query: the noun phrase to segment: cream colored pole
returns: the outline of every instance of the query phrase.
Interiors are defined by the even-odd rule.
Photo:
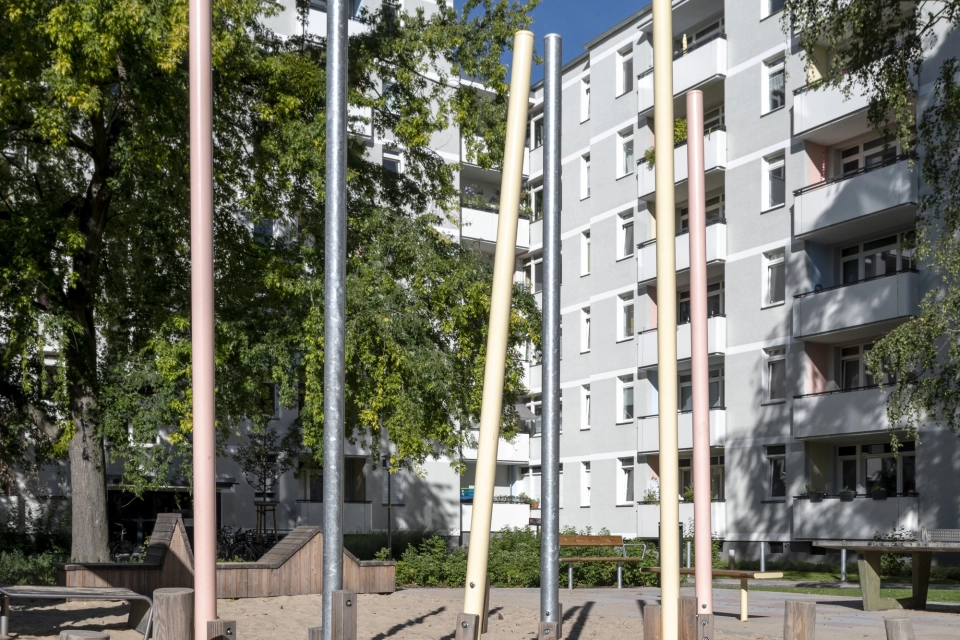
[[[658,366],[659,370],[660,508],[661,618],[661,640],[678,640],[680,548],[679,525],[678,421],[676,339],[677,331],[675,233],[673,68],[671,0],[653,0],[655,140],[655,171],[657,223]]]
[[[485,366],[473,505],[465,589],[464,614],[483,615],[492,514],[494,484],[501,415],[506,356],[511,306],[524,146],[527,118],[534,35],[528,31],[518,31],[515,36],[503,167],[498,228]]]

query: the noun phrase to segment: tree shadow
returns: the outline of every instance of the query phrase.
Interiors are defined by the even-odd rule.
[[[60,609],[55,607],[62,604],[64,600],[16,600],[16,610],[12,607],[9,621],[10,631],[15,633],[17,637],[33,636],[40,637],[58,637],[61,630],[68,628],[79,630],[106,631],[127,629],[126,618],[129,611],[129,605],[125,603],[108,604],[90,603],[91,606],[78,609]],[[93,618],[100,620],[112,616],[121,616],[121,620],[115,623],[105,624],[101,622],[94,623]]]
[[[440,614],[446,611],[447,607],[443,606],[415,618],[410,619],[403,623],[395,625],[385,632],[372,637],[372,640],[383,640],[396,635],[406,628],[412,627],[424,623],[426,619]]]
[[[595,603],[592,601],[587,601],[577,612],[576,619],[566,634],[567,640],[579,640],[585,626],[590,613]],[[565,623],[568,619],[573,617],[573,612],[577,610],[577,607],[573,607],[564,617]]]

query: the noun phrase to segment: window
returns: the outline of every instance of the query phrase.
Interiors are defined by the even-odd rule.
[[[581,389],[581,429],[586,430],[590,428],[591,424],[591,390],[590,385],[583,385]]]
[[[901,270],[912,270],[916,268],[913,248],[916,242],[914,231],[891,235],[864,243],[842,248],[840,252],[842,284],[851,284],[863,280],[891,274]]]
[[[693,481],[692,476],[692,460],[688,458],[678,460],[679,472],[679,486],[681,494],[686,493],[689,495],[692,494]]]
[[[542,184],[535,187],[531,190],[531,207],[534,221],[542,220],[544,207],[543,187]]]
[[[357,457],[347,457],[344,461],[344,502],[366,502],[366,497],[365,477],[364,470],[366,459]]]
[[[785,301],[785,251],[782,249],[764,254],[765,270],[763,307],[781,304]]]
[[[618,223],[617,235],[618,237],[618,260],[633,256],[635,252],[634,229],[634,215],[632,210],[619,214],[617,219]]]
[[[723,368],[710,369],[708,376],[709,396],[710,408],[724,408],[725,396],[725,377]]]
[[[786,498],[786,445],[772,445],[766,447],[766,455],[768,463],[769,472],[768,485],[770,498]]]
[[[711,458],[711,500],[725,500],[725,483],[724,456],[715,456]]]
[[[583,122],[590,118],[590,78],[587,76],[581,80],[580,87],[580,121]]]
[[[766,11],[764,17],[767,17],[776,13],[784,9],[785,4],[784,0],[764,0]]]
[[[581,276],[590,274],[591,269],[591,235],[590,231],[586,231],[581,234]]]
[[[779,207],[784,205],[786,192],[785,187],[785,174],[784,155],[781,153],[764,159],[765,173],[763,209],[764,211]]]
[[[619,469],[617,494],[618,498],[617,502],[621,505],[632,505],[634,502],[634,459],[630,457],[619,459]]]
[[[765,397],[765,402],[777,402],[786,400],[786,376],[785,347],[770,349],[765,351],[766,363],[766,382],[767,390]]]
[[[273,383],[264,383],[260,388],[261,394],[259,400],[262,415],[267,418],[272,420],[277,418],[277,402],[276,385]]]
[[[532,411],[534,414],[533,429],[532,436],[540,436],[542,433],[543,418],[542,407],[542,396],[538,395],[533,397],[532,406]]]
[[[858,464],[857,455],[857,445],[838,447],[838,491],[847,490],[858,491],[858,477],[857,468]]]
[[[708,378],[709,406],[711,409],[724,407],[724,368],[709,369]],[[678,375],[678,411],[683,412],[692,411],[692,373],[683,373]]]
[[[323,502],[323,472],[322,467],[318,467],[313,464],[312,460],[305,460],[301,470],[302,494],[304,500],[312,502]]]
[[[707,318],[724,315],[725,295],[725,286],[723,281],[707,285]],[[685,324],[691,322],[691,313],[690,290],[678,291],[677,304],[677,324]]]
[[[767,96],[766,103],[767,108],[765,112],[771,112],[785,106],[785,62],[784,58],[780,58],[766,64],[766,92]]]
[[[623,340],[632,339],[635,333],[634,326],[634,297],[632,292],[619,296],[618,304],[620,320],[618,330],[618,339]]]
[[[714,130],[724,127],[725,123],[725,112],[724,105],[723,104],[705,111],[704,116],[704,131],[708,134]]]
[[[525,283],[530,292],[537,293],[541,292],[543,285],[543,259],[541,254],[540,256],[527,260],[524,267]]]
[[[617,177],[619,178],[634,173],[635,168],[634,151],[634,133],[632,127],[619,133],[618,154],[619,159]]]
[[[391,27],[397,27],[399,22],[400,0],[386,0],[383,4],[383,8],[387,24]]]
[[[678,409],[682,412],[692,411],[692,374],[679,374],[678,379],[679,388],[678,391]]]
[[[618,383],[619,391],[618,396],[619,402],[617,423],[631,422],[634,417],[634,377],[632,375],[618,377]]]
[[[591,477],[590,479],[591,466],[591,462],[581,462],[581,475],[580,479],[581,483],[581,507],[589,507],[591,500]]]
[[[590,154],[586,154],[581,157],[581,182],[580,197],[583,199],[590,197]]]
[[[916,481],[915,441],[901,442],[898,455],[894,456],[890,443],[882,444],[848,445],[838,447],[837,483],[839,491],[844,489],[868,494],[876,490],[885,490],[890,494],[916,495],[917,490]]]
[[[383,151],[382,165],[385,170],[397,174],[402,173],[402,164],[401,157],[398,150],[390,148],[385,148]]]
[[[873,343],[840,348],[840,385],[842,390],[852,390],[877,386],[877,381],[867,366],[866,359],[873,347]],[[895,376],[888,371],[884,371],[883,379],[879,382],[886,385],[895,383]]]
[[[725,214],[725,194],[721,194],[705,200],[705,219],[708,224],[716,220],[723,218]],[[677,230],[678,234],[689,230],[689,207],[685,206],[680,209],[679,222]]]
[[[541,466],[521,467],[521,478],[524,483],[525,492],[532,498],[539,501],[541,497],[541,490],[542,486],[541,479],[542,470]]]
[[[533,144],[532,149],[537,149],[543,145],[544,131],[544,123],[543,116],[541,115],[536,117],[532,120],[533,126]]]
[[[591,350],[591,325],[590,308],[589,307],[581,309],[581,336],[580,347],[581,353],[588,352]]]
[[[860,144],[856,144],[840,150],[840,161],[837,165],[836,175],[839,176],[854,173],[862,169],[868,169],[896,159],[898,155],[898,145],[896,141],[879,137]]]
[[[633,69],[633,48],[630,46],[618,52],[617,57],[618,62],[617,71],[617,97],[631,91],[632,91],[634,74]]]

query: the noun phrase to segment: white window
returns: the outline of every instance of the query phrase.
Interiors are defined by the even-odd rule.
[[[311,502],[323,502],[323,472],[322,467],[316,466],[312,459],[304,460],[300,473],[302,499]]]
[[[772,445],[766,447],[766,455],[768,467],[768,497],[773,498],[786,498],[786,445]]]
[[[532,149],[537,149],[543,145],[544,131],[544,123],[543,116],[542,115],[535,117],[532,121]]]
[[[581,261],[580,270],[581,276],[589,274],[591,270],[591,235],[590,231],[584,231],[581,235]]]
[[[632,375],[618,377],[618,385],[619,389],[618,398],[618,423],[631,422],[634,418],[634,377]]]
[[[917,488],[916,475],[915,441],[901,442],[896,456],[889,443],[880,444],[848,445],[838,447],[838,489],[848,489],[869,495],[876,490],[885,490],[890,495],[916,495]]]
[[[581,80],[580,87],[580,121],[583,122],[590,118],[590,78],[587,76]]]
[[[765,12],[763,17],[767,17],[776,13],[784,9],[785,4],[785,0],[763,0]]]
[[[521,478],[524,485],[524,492],[528,494],[532,499],[539,501],[541,498],[541,490],[542,486],[541,479],[541,475],[542,471],[541,466],[521,467]]]
[[[564,501],[563,463],[559,463],[558,484],[558,492],[559,496],[558,503],[558,508],[562,509]]]
[[[781,304],[785,301],[785,251],[781,249],[764,254],[764,272],[763,307]]]
[[[632,210],[618,215],[617,220],[618,225],[617,234],[618,253],[617,260],[633,256],[635,252],[634,229],[634,215]]]
[[[866,364],[867,356],[874,346],[872,342],[862,345],[856,345],[840,348],[840,354],[841,369],[840,388],[845,391],[877,386],[878,381]],[[881,381],[883,385],[893,384],[896,380],[893,374],[885,370]]]
[[[588,352],[591,350],[591,318],[590,307],[581,309],[581,334],[580,347],[581,353]]]
[[[763,203],[762,210],[768,210],[785,205],[786,188],[785,190],[785,167],[784,154],[780,153],[764,159],[764,163]]]
[[[633,90],[633,79],[634,75],[633,68],[633,48],[630,46],[618,52],[617,57],[617,97]]]
[[[770,112],[785,106],[785,62],[784,58],[779,58],[769,62],[765,66],[766,76],[765,80],[766,84],[764,89],[765,97],[764,103],[766,108],[765,113]]]
[[[580,479],[581,489],[581,498],[580,503],[582,507],[589,507],[591,502],[591,479],[590,475],[591,469],[591,462],[581,462],[581,469]]]
[[[533,433],[531,435],[536,436],[540,436],[542,433],[543,420],[542,403],[542,396],[538,395],[533,397],[532,408],[534,415]]]
[[[725,381],[724,370],[723,368],[709,370],[709,401],[711,409],[720,409],[724,408]]]
[[[634,294],[632,292],[618,296],[619,315],[618,340],[623,340],[632,339],[635,333],[634,326]]]
[[[525,281],[526,287],[533,293],[538,293],[542,290],[543,282],[543,259],[541,255],[537,257],[527,260],[524,267]]]
[[[619,459],[618,487],[617,488],[617,503],[621,505],[632,505],[634,502],[634,459],[631,457]]]
[[[541,184],[531,189],[531,208],[533,216],[532,222],[540,220],[543,216],[544,202],[543,185]]]
[[[915,231],[891,235],[864,243],[841,248],[841,271],[843,284],[852,284],[862,280],[884,276],[900,271],[915,270],[916,264],[913,249],[905,249],[915,245]]]
[[[618,168],[617,177],[619,178],[634,173],[635,168],[634,151],[634,133],[632,127],[618,133],[618,145],[617,149],[618,157]]]
[[[586,154],[581,157],[580,188],[580,197],[583,199],[590,197],[591,186],[590,183],[590,154]]]
[[[707,314],[708,318],[724,315],[725,294],[724,283],[723,281],[707,285]],[[677,324],[685,324],[691,322],[691,310],[690,291],[687,289],[678,292],[677,301]]]
[[[692,411],[692,374],[687,373],[678,375],[678,410],[682,412],[687,412]]]
[[[709,135],[712,131],[723,128],[725,125],[725,113],[724,104],[719,104],[721,105],[705,110],[704,116],[704,132]]]
[[[783,347],[779,347],[765,350],[766,369],[765,374],[766,389],[765,398],[765,402],[778,402],[786,400],[786,359],[785,354],[787,350]]]
[[[386,170],[397,174],[402,173],[402,158],[398,150],[391,148],[385,148],[383,151],[382,167]]]
[[[840,149],[840,159],[835,172],[837,176],[853,174],[861,170],[880,166],[895,161],[898,156],[899,147],[896,140],[890,140],[880,137]]]
[[[705,199],[705,220],[708,225],[723,218],[725,214],[725,193]],[[689,227],[689,206],[680,207],[679,224],[677,231],[678,233],[688,231]]]
[[[581,429],[586,430],[590,428],[591,424],[591,390],[590,385],[583,385],[581,389]]]

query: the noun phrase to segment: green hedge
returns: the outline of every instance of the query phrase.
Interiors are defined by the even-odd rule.
[[[385,550],[387,543],[387,536],[385,531],[377,531],[372,533],[360,534],[344,534],[344,547],[360,560],[373,560],[381,549]],[[423,528],[415,528],[413,529],[400,529],[392,532],[392,542],[394,557],[400,557],[412,546],[417,547],[439,534],[438,530]]]
[[[56,577],[56,564],[67,561],[68,557],[62,553],[48,551],[33,555],[26,555],[21,550],[17,550],[0,552],[0,584],[15,585],[54,585]]]

